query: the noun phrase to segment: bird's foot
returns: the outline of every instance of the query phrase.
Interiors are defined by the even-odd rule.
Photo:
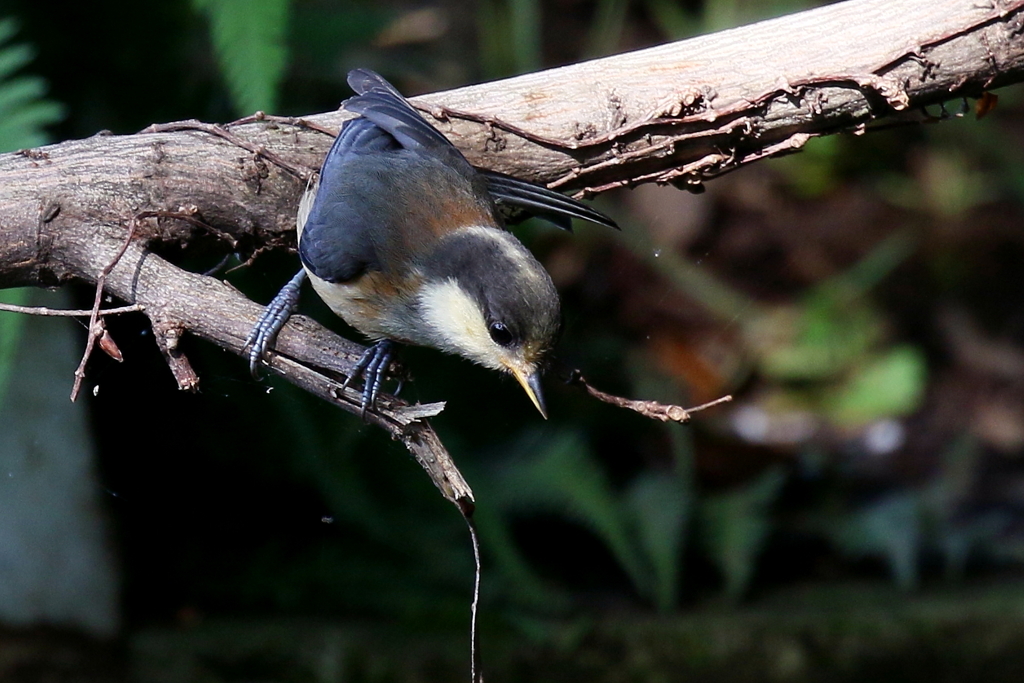
[[[266,307],[246,340],[245,347],[249,349],[249,365],[252,376],[256,379],[260,378],[259,367],[267,351],[274,342],[279,332],[296,309],[299,299],[301,286],[306,278],[306,270],[300,270],[280,291]]]
[[[351,382],[361,377],[363,378],[363,387],[361,403],[361,417],[365,420],[365,413],[368,408],[374,406],[385,376],[397,350],[397,345],[389,340],[380,340],[366,350],[353,370],[343,383],[342,389],[347,388]],[[399,386],[395,394],[401,389],[403,379],[399,378]]]

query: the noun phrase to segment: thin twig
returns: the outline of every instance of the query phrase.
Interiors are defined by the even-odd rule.
[[[568,383],[582,386],[591,396],[603,402],[619,407],[634,411],[646,417],[664,422],[688,423],[692,418],[692,414],[724,403],[731,402],[733,398],[730,394],[709,402],[690,408],[684,408],[678,405],[666,404],[651,400],[636,400],[612,395],[592,387],[585,379],[579,369],[571,370]]]
[[[142,133],[157,133],[195,130],[217,137],[266,159],[299,180],[306,182],[313,171],[293,164],[275,153],[260,145],[255,144],[233,134],[220,125],[203,123],[197,120],[189,120],[159,124],[153,124],[143,130]]]
[[[94,314],[92,309],[53,309],[45,307],[31,307],[0,303],[0,311],[41,316],[66,317],[90,317]],[[100,316],[120,314],[135,312],[141,312],[145,310],[144,306],[136,304],[126,306],[104,309],[95,312]]]
[[[293,126],[307,129],[327,135],[331,137],[336,137],[338,131],[333,131],[314,122],[304,118],[298,117],[289,117],[267,114],[261,111],[258,111],[253,114],[236,120],[226,124],[222,127],[227,128],[261,122],[267,122]]]
[[[493,116],[460,110],[442,105],[424,105],[420,103],[414,102],[414,106],[419,110],[427,113],[436,120],[443,121],[454,118],[481,124],[489,129],[497,128],[533,143],[550,148],[559,149],[576,149],[581,146],[589,146],[597,143],[588,142],[583,144],[579,142],[550,137],[535,133]]]
[[[238,243],[235,237],[207,223],[196,217],[198,213],[198,207],[192,206],[184,210],[175,211],[159,210],[147,210],[136,214],[135,219],[137,221],[148,218],[168,218],[181,220],[195,226],[207,231],[219,238],[227,242],[232,248],[236,248]]]
[[[124,243],[108,265],[104,267],[97,279],[94,301],[90,316],[86,346],[82,359],[74,374],[75,378],[70,398],[72,402],[77,400],[85,374],[85,368],[98,338],[102,336],[105,330],[99,323],[99,311],[106,278],[126,252],[134,236],[138,222],[136,217],[133,217],[130,222]]]
[[[690,98],[680,104],[681,112],[674,116],[650,115],[630,124],[619,126],[600,135],[570,139],[551,137],[532,132],[494,116],[460,110],[441,105],[423,105],[416,103],[416,107],[438,120],[454,118],[482,124],[489,129],[496,128],[512,134],[523,139],[548,148],[564,150],[576,150],[609,144],[621,138],[648,128],[718,122],[725,116],[741,112],[748,107],[748,102],[741,107],[736,106],[720,109],[711,109],[709,103],[712,98],[704,92],[680,93],[680,99]]]
[[[247,260],[225,271],[225,275],[230,275],[236,271],[250,267],[260,255],[277,250],[279,245],[272,243],[259,247],[252,252]],[[297,253],[296,247],[288,247],[284,250],[288,253]]]
[[[471,660],[471,683],[483,683],[483,677],[479,644],[479,625],[478,620],[480,593],[482,574],[482,566],[480,544],[477,530],[472,517],[472,506],[465,507],[461,504],[459,507],[467,524],[471,539],[473,550],[475,569],[472,601],[471,606],[471,632],[470,636]]]

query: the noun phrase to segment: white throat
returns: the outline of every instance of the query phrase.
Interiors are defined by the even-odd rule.
[[[432,336],[432,344],[446,351],[464,356],[486,367],[497,370],[506,369],[500,358],[505,354],[490,337],[487,322],[477,302],[461,288],[453,277],[443,281],[424,284],[420,294],[421,312]]]

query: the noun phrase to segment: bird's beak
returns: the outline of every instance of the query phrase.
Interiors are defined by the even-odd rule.
[[[509,368],[512,374],[522,386],[533,403],[544,418],[548,418],[540,381],[540,373],[535,370],[528,373],[516,368]]]

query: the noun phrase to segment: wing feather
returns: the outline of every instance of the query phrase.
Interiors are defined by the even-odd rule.
[[[571,232],[573,217],[617,228],[615,222],[600,212],[558,192],[507,175],[473,168],[461,153],[439,130],[435,128],[392,86],[375,72],[358,68],[349,73],[349,84],[357,94],[343,103],[345,109],[359,115],[345,123],[322,164],[318,187],[312,187],[302,203],[299,252],[304,264],[316,276],[330,282],[350,282],[365,273],[387,267],[390,253],[380,220],[393,209],[394,193],[421,184],[398,182],[394,174],[427,158],[467,180],[481,197],[486,190],[497,212],[513,224],[533,214]],[[434,177],[424,180],[429,188]],[[439,213],[454,218],[451,211]]]
[[[480,170],[487,182],[490,194],[500,206],[509,206],[513,209],[545,219],[564,229],[572,231],[571,219],[576,218],[618,229],[619,227],[614,220],[601,212],[570,197],[536,184],[492,171]],[[517,222],[523,218],[513,213],[510,222]]]
[[[345,108],[373,122],[389,133],[405,148],[418,147],[458,159],[458,163],[467,163],[462,155],[443,134],[427,122],[423,117],[390,83],[374,72],[366,69],[355,69],[349,73],[348,83],[358,95],[345,102]],[[487,189],[504,217],[511,223],[516,223],[533,214],[571,232],[573,217],[618,229],[616,222],[604,214],[576,200],[541,186],[506,175],[477,168],[486,181]]]

